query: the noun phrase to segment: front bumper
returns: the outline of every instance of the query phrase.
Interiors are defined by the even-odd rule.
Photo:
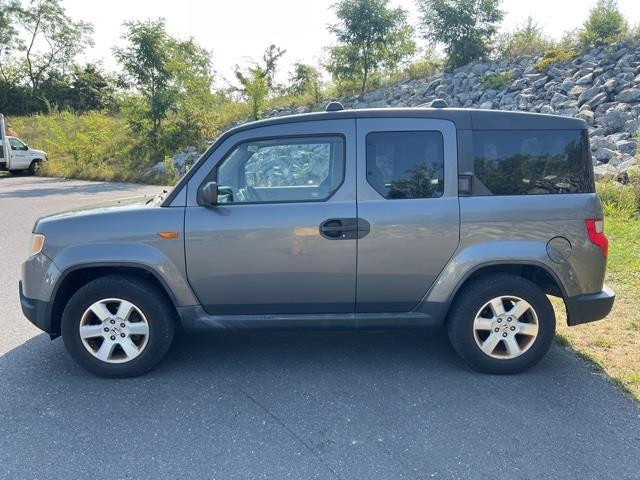
[[[60,332],[55,332],[51,325],[49,311],[49,302],[28,298],[23,294],[22,280],[19,283],[19,292],[22,311],[25,317],[38,328],[51,335],[56,335]]]
[[[565,299],[565,303],[567,311],[567,322],[569,326],[574,326],[599,320],[604,318],[611,312],[615,298],[615,292],[610,288],[605,285],[600,293],[581,295]]]

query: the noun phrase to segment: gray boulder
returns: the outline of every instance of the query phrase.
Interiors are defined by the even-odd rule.
[[[624,90],[616,96],[616,100],[619,102],[629,103],[640,102],[640,88],[630,88]]]
[[[637,150],[637,143],[632,140],[623,140],[616,143],[617,150],[624,154],[631,155],[635,155]]]
[[[594,87],[584,91],[579,97],[578,100],[578,104],[581,105],[588,101],[592,99],[602,91],[602,87]]]
[[[614,167],[610,165],[606,164],[601,164],[603,165],[598,165],[594,167],[594,175],[596,180],[612,179],[616,177],[619,171]]]

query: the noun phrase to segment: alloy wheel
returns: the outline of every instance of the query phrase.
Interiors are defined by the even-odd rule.
[[[538,316],[532,306],[526,301],[518,297],[510,296],[499,296],[491,300],[481,307],[476,315],[473,324],[473,334],[477,345],[485,354],[493,358],[502,359],[512,359],[520,356],[530,349],[537,337],[539,330]]]
[[[81,318],[79,332],[83,345],[95,358],[107,363],[123,363],[133,360],[141,354],[147,345],[149,337],[149,324],[145,316],[137,306],[126,300],[115,298],[107,298],[94,303],[86,309]]]

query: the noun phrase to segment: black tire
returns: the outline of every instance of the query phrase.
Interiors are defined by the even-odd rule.
[[[32,161],[29,167],[28,172],[29,175],[36,175],[40,169],[41,167],[41,161],[39,160],[36,160]]]
[[[78,290],[67,303],[62,316],[61,330],[65,346],[73,359],[85,369],[97,375],[108,377],[131,377],[140,375],[148,371],[161,361],[169,349],[173,341],[175,329],[174,310],[165,294],[153,284],[139,277],[120,275],[110,275],[93,280]],[[108,363],[97,358],[85,348],[79,330],[83,314],[93,304],[107,298],[115,298],[125,300],[135,305],[146,317],[149,333],[146,345],[138,356],[123,363]]]
[[[458,293],[448,319],[448,331],[450,340],[455,350],[472,368],[486,373],[499,374],[510,374],[520,372],[531,367],[541,360],[551,346],[555,331],[555,314],[549,299],[540,288],[525,278],[510,274],[489,274],[473,280]],[[528,302],[537,316],[538,328],[537,336],[527,344],[527,350],[514,358],[495,358],[485,353],[476,342],[476,333],[474,333],[474,321],[481,308],[494,298],[504,296],[518,297]],[[500,348],[507,346],[501,341],[494,353],[499,353]],[[526,336],[523,341],[528,341]]]

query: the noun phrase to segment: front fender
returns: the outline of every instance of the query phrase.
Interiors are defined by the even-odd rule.
[[[169,257],[160,250],[149,244],[143,243],[92,243],[72,246],[63,249],[52,259],[56,266],[61,272],[60,277],[61,279],[73,271],[83,268],[112,266],[141,268],[152,274],[166,287],[176,306],[191,306],[199,304],[187,282],[184,274]]]
[[[474,244],[459,250],[452,258],[423,299],[423,301],[434,302],[450,302],[459,288],[468,277],[481,268],[494,265],[531,265],[543,268],[556,279],[565,296],[572,296],[578,294],[581,290],[577,276],[570,262],[554,263],[548,256],[546,242],[526,240],[519,240],[501,241],[497,240],[488,242]]]

